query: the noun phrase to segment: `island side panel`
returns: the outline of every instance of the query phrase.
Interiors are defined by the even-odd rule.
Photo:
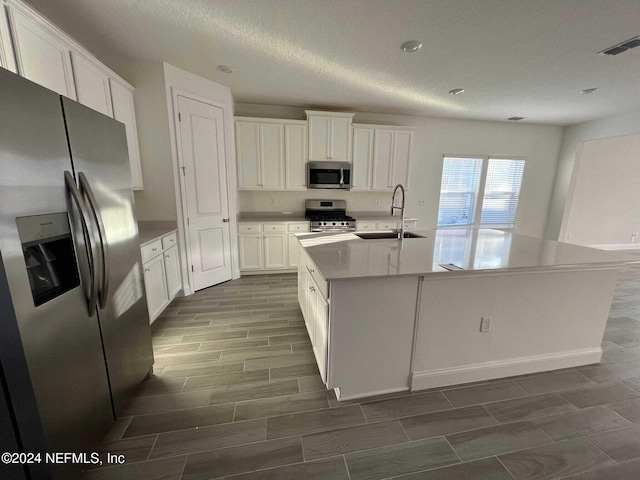
[[[398,277],[390,278],[354,279],[331,281],[330,290],[330,312],[329,369],[328,388],[339,388],[340,399],[358,398],[409,389],[413,341],[419,284],[419,277]]]
[[[552,270],[548,272],[514,273],[496,273],[484,275],[457,274],[446,277],[425,277],[422,290],[415,359],[412,374],[412,390],[423,389],[596,363],[601,359],[601,344],[620,267],[607,269],[587,270]],[[491,332],[480,332],[482,316],[491,316]]]

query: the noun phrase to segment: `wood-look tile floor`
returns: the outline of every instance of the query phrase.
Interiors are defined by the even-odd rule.
[[[154,377],[143,383],[127,410],[104,440],[101,451],[125,455],[127,464],[87,471],[86,479],[185,480],[208,479],[334,479],[339,480],[416,479],[640,479],[640,268],[628,268],[619,280],[603,343],[602,364],[421,392],[411,392],[339,403],[332,391],[326,391],[319,376],[297,301],[296,276],[291,274],[243,277],[174,301],[152,327],[155,355]]]

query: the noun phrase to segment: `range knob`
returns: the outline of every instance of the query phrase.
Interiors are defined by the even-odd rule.
[[[333,222],[332,225],[336,225],[336,222]]]
[[[344,226],[345,225],[347,225],[347,223],[343,222],[340,224]]]

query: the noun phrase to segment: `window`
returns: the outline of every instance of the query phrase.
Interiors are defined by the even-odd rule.
[[[444,156],[438,219],[438,226],[467,225],[479,226],[490,225],[513,226],[515,222],[525,162],[525,160],[483,157]]]

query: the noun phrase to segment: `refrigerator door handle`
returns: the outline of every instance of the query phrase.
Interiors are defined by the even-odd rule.
[[[89,227],[87,220],[89,216],[84,203],[82,200],[81,195],[76,185],[71,172],[65,170],[64,174],[66,186],[80,214],[80,218],[83,230],[88,246],[89,253],[88,257],[91,280],[88,301],[88,310],[89,316],[93,316],[95,312],[97,296],[97,282],[96,273],[98,261],[93,244],[92,233]]]
[[[108,247],[107,248],[106,234],[104,225],[95,196],[87,179],[83,172],[79,172],[78,175],[80,186],[80,191],[85,195],[97,226],[99,236],[100,244],[102,267],[102,271],[101,286],[98,290],[99,294],[99,305],[101,309],[105,308],[108,296],[109,284]]]

